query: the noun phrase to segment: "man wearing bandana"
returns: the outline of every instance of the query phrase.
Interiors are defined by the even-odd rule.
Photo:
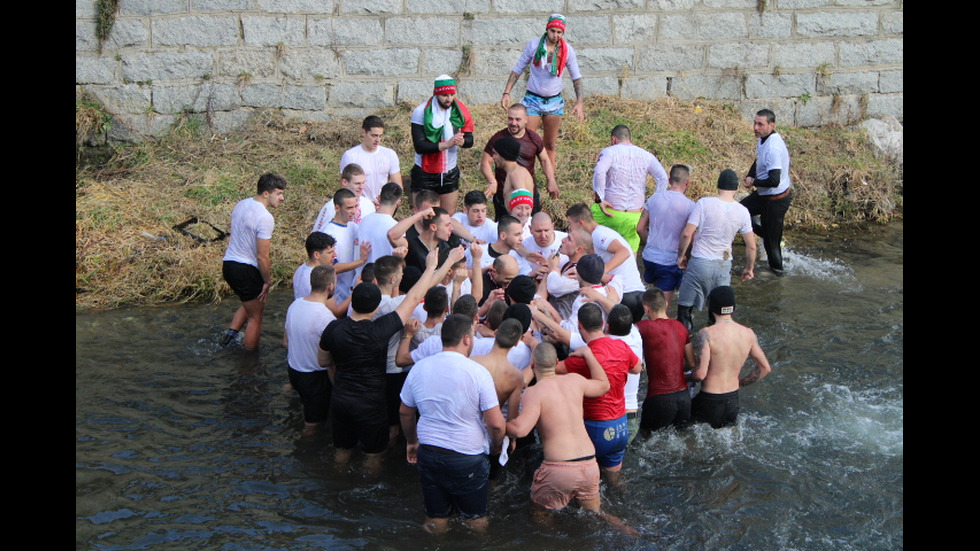
[[[564,100],[562,96],[562,77],[567,69],[573,84],[576,100],[573,110],[579,122],[584,122],[584,102],[583,79],[578,66],[576,52],[564,38],[566,27],[565,17],[559,14],[552,14],[548,20],[545,33],[540,37],[529,41],[511,72],[501,99],[501,104],[506,110],[511,104],[510,92],[527,66],[531,67],[524,98],[520,102],[527,107],[527,128],[535,132],[543,124],[543,141],[553,166],[557,166],[556,151],[558,132],[564,112]]]
[[[439,194],[441,207],[452,213],[456,212],[459,186],[458,149],[472,147],[474,126],[469,110],[456,96],[457,89],[453,78],[444,74],[436,78],[432,97],[414,109],[411,118],[411,129],[413,144],[416,153],[415,162],[410,173],[412,194],[422,189],[430,189]]]

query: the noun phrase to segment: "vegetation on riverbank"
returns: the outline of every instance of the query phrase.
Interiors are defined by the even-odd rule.
[[[221,260],[227,241],[221,233],[228,230],[230,213],[236,201],[254,194],[255,183],[262,172],[276,172],[287,179],[286,201],[273,212],[277,222],[272,245],[273,271],[277,286],[288,286],[294,269],[305,260],[304,240],[320,208],[339,186],[339,158],[343,151],[360,142],[360,118],[344,118],[325,123],[288,119],[279,110],[256,113],[246,128],[230,134],[212,135],[202,114],[182,117],[168,135],[114,148],[109,158],[92,163],[84,155],[76,154],[76,309],[202,300],[217,301],[231,293],[221,277]],[[544,207],[562,228],[566,207],[578,201],[590,202],[592,171],[598,152],[609,143],[609,132],[615,124],[626,123],[633,131],[634,143],[655,153],[667,169],[676,162],[693,166],[692,200],[713,193],[718,173],[728,167],[744,174],[755,158],[751,124],[728,104],[667,99],[644,102],[594,96],[587,99],[585,124],[566,116],[560,135],[558,181],[563,193],[556,201],[543,194]],[[831,126],[815,129],[790,128],[776,123],[791,152],[794,201],[787,218],[787,231],[831,231],[836,225],[857,222],[879,223],[902,215],[902,168],[879,157],[860,130]],[[471,106],[476,126],[475,146],[461,154],[462,192],[486,187],[478,166],[483,145],[506,121],[499,105]],[[405,104],[376,112],[387,122],[384,144],[398,152],[406,179],[413,160],[408,118],[414,105]],[[106,126],[107,119],[97,106],[76,101],[76,138]],[[399,215],[410,212],[405,200]]]

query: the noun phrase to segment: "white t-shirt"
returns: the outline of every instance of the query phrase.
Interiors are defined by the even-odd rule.
[[[667,189],[652,194],[645,204],[649,220],[647,241],[642,253],[642,258],[647,261],[663,265],[676,265],[678,254],[677,250],[680,237],[694,208],[695,203],[681,192]]]
[[[736,233],[746,234],[753,231],[750,214],[746,207],[735,201],[728,202],[716,197],[706,197],[697,201],[687,223],[697,226],[692,249],[692,256],[710,260],[731,260],[732,243]]]
[[[602,149],[594,171],[593,180],[593,189],[600,199],[607,201],[617,210],[634,210],[643,206],[646,189],[647,174],[653,177],[656,183],[656,193],[668,187],[668,174],[655,155],[631,143],[618,143]]]
[[[543,247],[538,245],[533,236],[523,239],[522,244],[528,251],[533,252],[540,253],[545,259],[549,259],[557,253],[559,256],[559,267],[568,262],[567,256],[558,252],[562,241],[567,235],[567,233],[559,230],[554,230],[554,239],[550,245]]]
[[[228,246],[223,261],[233,261],[258,267],[256,244],[256,239],[271,239],[274,228],[274,220],[272,215],[262,203],[250,197],[239,201],[233,209],[231,217],[231,227]]]
[[[311,232],[316,231],[325,232],[324,228],[334,219],[336,214],[335,205],[332,197],[321,209],[316,219]],[[366,197],[362,196],[358,198],[358,208],[352,222],[358,223],[366,216],[376,211],[375,207],[373,202]]]
[[[778,133],[772,132],[764,142],[760,140],[757,146],[756,179],[768,179],[768,171],[774,169],[780,169],[780,181],[779,186],[772,188],[757,188],[759,195],[777,195],[786,191],[791,186],[789,170],[790,161],[788,151],[784,141]]]
[[[294,292],[294,299],[299,299],[308,296],[311,292],[311,283],[310,276],[313,268],[306,263],[302,263],[294,273],[292,281]]]
[[[625,388],[625,399],[626,403],[625,408],[628,411],[633,411],[639,409],[639,398],[640,374],[628,373]],[[610,338],[621,340],[627,343],[638,358],[643,359],[643,345],[642,338],[636,326],[632,324],[630,334],[624,336],[608,334]]]
[[[362,218],[358,226],[358,238],[360,242],[369,242],[372,248],[367,262],[374,262],[380,257],[392,254],[393,248],[387,236],[388,231],[398,223],[390,214],[374,212]]]
[[[386,373],[391,374],[397,374],[408,370],[410,366],[402,368],[397,366],[395,362],[397,351],[401,338],[404,334],[404,330],[400,330],[390,337],[387,358],[386,369]],[[382,300],[372,320],[395,310],[401,303],[404,299],[406,295],[400,295],[393,298],[389,295],[382,295]]]
[[[390,175],[400,173],[400,165],[398,157],[395,151],[383,146],[378,146],[376,150],[372,152],[365,150],[363,145],[359,144],[345,151],[342,155],[340,161],[340,169],[341,175],[348,164],[355,163],[363,169],[366,179],[365,185],[362,191],[362,195],[373,201],[378,199],[382,188],[389,180]]]
[[[465,455],[489,454],[489,439],[483,420],[483,412],[499,406],[492,376],[483,366],[457,352],[443,351],[418,362],[413,366],[402,388],[400,398],[406,406],[417,409],[419,413],[417,432],[419,443],[449,449]]]
[[[630,251],[630,257],[614,269],[610,273],[617,277],[621,278],[622,292],[626,293],[636,291],[645,292],[645,286],[639,273],[638,267],[629,244],[620,234],[611,228],[599,224],[592,232],[592,237],[595,254],[599,255],[604,262],[608,262],[615,256],[607,249],[613,241],[618,241]]]
[[[360,255],[359,241],[357,235],[357,225],[351,221],[346,226],[330,220],[321,231],[334,237],[335,242],[336,263],[347,263],[359,259]],[[336,274],[336,285],[334,296],[338,303],[342,302],[350,295],[360,269]]]
[[[324,370],[319,365],[317,357],[321,335],[328,324],[336,318],[330,310],[321,302],[311,301],[301,298],[293,301],[287,310],[285,324],[285,329],[288,343],[287,358],[289,367],[299,372],[310,372]]]

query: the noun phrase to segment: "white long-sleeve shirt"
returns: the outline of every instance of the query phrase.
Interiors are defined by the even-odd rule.
[[[601,152],[594,171],[593,188],[601,200],[608,201],[615,210],[633,210],[643,208],[646,197],[646,175],[653,177],[656,183],[656,192],[668,187],[668,174],[655,155],[631,143],[618,143],[605,148]]]

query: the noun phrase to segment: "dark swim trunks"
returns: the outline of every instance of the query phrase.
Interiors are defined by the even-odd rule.
[[[692,399],[692,418],[697,422],[707,422],[714,428],[720,428],[736,424],[739,407],[738,390],[727,393],[719,394],[700,392]]]

